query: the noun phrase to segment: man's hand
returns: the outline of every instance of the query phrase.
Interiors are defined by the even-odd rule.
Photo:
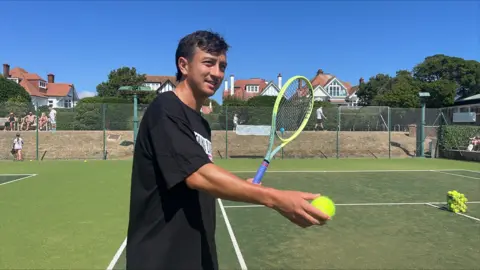
[[[253,184],[253,182],[254,178],[248,178],[246,181]],[[261,182],[258,184],[261,185]]]
[[[297,191],[289,191],[277,190],[273,204],[273,209],[277,211],[292,222],[299,226],[303,228],[309,227],[313,225],[324,225],[328,219],[330,221],[330,217],[310,204],[307,200],[312,200],[320,196],[319,194],[315,194]]]

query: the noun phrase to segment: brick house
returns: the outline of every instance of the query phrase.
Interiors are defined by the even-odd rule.
[[[48,81],[44,79],[36,73],[31,73],[20,67],[16,67],[10,70],[10,64],[3,64],[3,76],[15,82],[24,88],[30,95],[34,106],[44,106],[51,105],[55,108],[71,108],[75,106],[79,98],[72,83],[55,83],[55,74],[47,74]]]

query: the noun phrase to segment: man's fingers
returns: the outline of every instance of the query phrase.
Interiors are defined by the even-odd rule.
[[[315,194],[313,193],[303,192],[302,194],[302,198],[306,200],[314,200],[316,198],[321,196],[321,194],[319,193]]]
[[[310,204],[306,203],[305,207],[305,211],[309,214],[315,218],[319,220],[330,220],[330,217],[325,213],[321,211],[315,207]]]

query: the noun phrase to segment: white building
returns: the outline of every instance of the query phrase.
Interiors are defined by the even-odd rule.
[[[47,74],[48,81],[45,80],[36,73],[29,73],[24,68],[16,67],[10,70],[10,66],[7,64],[3,64],[3,74],[6,78],[15,82],[24,88],[30,95],[34,106],[47,106],[51,105],[55,108],[71,108],[76,105],[79,98],[74,86],[72,83],[55,83],[55,78],[54,74]]]

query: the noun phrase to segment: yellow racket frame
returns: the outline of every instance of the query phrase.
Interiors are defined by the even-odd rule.
[[[302,76],[293,76],[285,83],[278,94],[273,108],[269,144],[268,149],[263,161],[254,178],[253,183],[260,183],[264,173],[267,169],[271,159],[272,159],[279,150],[292,141],[301,133],[307,124],[313,110],[314,104],[314,98],[313,87],[310,81],[306,77]],[[310,108],[307,112],[302,122],[297,130],[290,137],[286,139],[279,136],[276,132],[276,118],[280,104],[281,100],[289,86],[295,81],[300,79],[306,82],[310,95],[311,99],[309,104]],[[276,136],[282,143],[278,146],[272,151],[274,141]]]

